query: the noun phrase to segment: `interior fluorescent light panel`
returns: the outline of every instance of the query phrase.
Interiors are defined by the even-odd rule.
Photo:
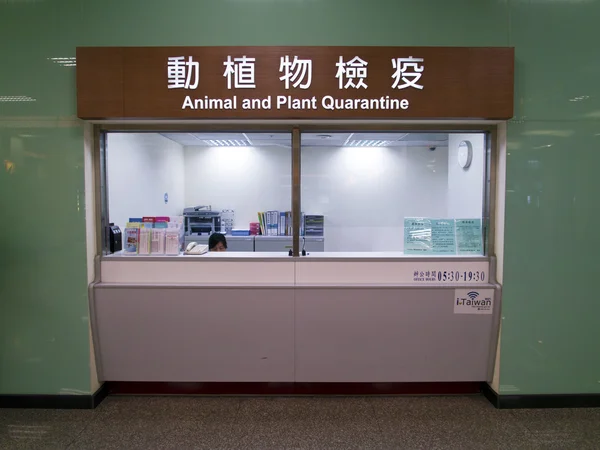
[[[74,57],[54,57],[52,58],[46,58],[50,61],[51,61],[55,64],[57,64],[66,67],[75,67],[76,65],[76,58]]]
[[[393,141],[381,140],[374,139],[372,140],[352,140],[346,143],[345,146],[350,147],[382,147],[389,146]]]
[[[0,96],[0,102],[35,102],[36,100],[37,99],[27,96]]]
[[[249,142],[244,140],[234,139],[217,139],[213,140],[204,140],[204,142],[207,146],[218,147],[246,147],[250,146]]]

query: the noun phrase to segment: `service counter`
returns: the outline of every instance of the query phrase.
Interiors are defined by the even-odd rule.
[[[501,288],[495,281],[495,259],[486,257],[417,257],[386,253],[317,253],[295,258],[276,253],[244,252],[191,256],[143,256],[111,255],[97,259],[97,281],[90,286],[92,325],[99,377],[103,381],[222,382],[423,382],[490,381],[492,374],[500,318]]]

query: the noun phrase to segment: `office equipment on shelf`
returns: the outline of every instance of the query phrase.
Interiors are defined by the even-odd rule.
[[[122,235],[121,231],[119,227],[114,225],[114,223],[110,223],[108,228],[109,234],[109,249],[110,253],[116,253],[122,250]]]
[[[301,235],[308,236],[324,236],[324,215],[304,215],[304,233],[301,233]]]
[[[216,211],[212,211],[210,206],[196,206],[194,207],[189,207],[184,209],[185,230],[185,236],[194,235],[209,235],[215,232],[221,232],[221,213]]]
[[[257,228],[261,235],[266,236],[292,236],[292,216],[290,211],[273,211],[258,212],[258,221]],[[253,232],[251,223],[251,234],[258,234],[258,232],[254,233]]]
[[[258,217],[259,221],[257,227],[262,236],[291,236],[293,233],[293,220],[291,211],[268,211],[264,212],[258,212]],[[324,236],[324,215],[309,215],[302,212],[300,220],[300,236],[313,236],[320,237]]]
[[[227,234],[231,233],[231,229],[232,230],[235,223],[235,211],[231,209],[225,209],[221,211],[221,232]]]
[[[248,229],[232,229],[231,232],[231,236],[250,236],[250,230]]]
[[[208,252],[208,245],[203,245],[196,242],[190,242],[186,247],[185,254],[188,255],[200,255],[204,254]]]

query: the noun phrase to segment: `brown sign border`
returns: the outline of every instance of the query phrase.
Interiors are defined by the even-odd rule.
[[[146,120],[269,119],[321,119],[330,120],[349,119],[370,120],[393,119],[478,119],[507,120],[513,116],[514,77],[514,49],[505,47],[78,47],[77,52],[77,113],[79,118],[89,120],[116,119]],[[341,99],[376,98],[388,95],[392,98],[407,99],[411,106],[405,110],[342,110],[330,111],[320,108],[313,110],[272,109],[252,110],[181,110],[181,104],[186,95],[196,98],[222,98],[235,95],[240,102],[245,98],[265,98],[269,96],[290,95],[296,98],[323,98],[326,94]],[[199,88],[194,91],[167,88],[167,56],[192,55],[204,68]],[[313,63],[313,85],[307,90],[285,90],[279,79],[279,57],[285,54],[311,59]],[[425,69],[422,78],[423,89],[392,90],[391,85],[391,58],[408,56],[423,57]],[[340,55],[347,61],[356,55],[369,62],[369,89],[339,90],[335,76],[335,63]],[[256,58],[256,89],[227,89],[222,65],[228,55],[239,57],[243,55]]]

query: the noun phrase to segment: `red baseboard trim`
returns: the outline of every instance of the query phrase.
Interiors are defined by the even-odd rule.
[[[383,395],[459,395],[478,394],[482,392],[482,382],[410,383],[220,383],[142,382],[107,382],[110,395],[214,395],[219,396],[234,395],[277,396],[300,395],[329,395],[352,396]]]

